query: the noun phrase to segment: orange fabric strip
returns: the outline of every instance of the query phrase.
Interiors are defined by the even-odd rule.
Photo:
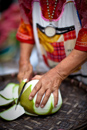
[[[87,51],[87,28],[82,28],[79,32],[78,37],[76,42],[75,49],[77,49],[83,51]]]
[[[32,44],[34,44],[34,39],[33,32],[31,24],[25,24],[23,20],[22,19],[18,29],[16,36],[16,37],[20,42],[24,42]]]

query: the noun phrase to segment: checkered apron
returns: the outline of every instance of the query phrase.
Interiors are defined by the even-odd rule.
[[[46,21],[43,16],[40,7],[40,3],[38,2],[34,2],[33,5],[33,29],[36,43],[37,51],[38,49],[39,63],[39,70],[42,65],[43,67],[43,71],[48,70],[48,68],[54,67],[56,65],[67,56],[70,54],[70,53],[74,48],[76,42],[76,38],[81,27],[79,19],[75,5],[74,1],[72,1],[66,0],[66,2],[63,7],[62,11],[58,19],[54,20],[53,20],[52,24],[56,29],[56,35],[50,38],[45,35],[44,31],[45,27],[49,25],[49,21]]]

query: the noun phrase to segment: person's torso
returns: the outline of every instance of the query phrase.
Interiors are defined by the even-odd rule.
[[[40,4],[39,2],[34,2],[33,5],[33,28],[34,32],[35,40],[37,47],[38,53],[42,55],[42,60],[44,60],[45,64],[50,68],[55,66],[56,65],[67,56],[70,54],[70,53],[74,48],[76,42],[76,38],[78,35],[78,33],[81,28],[80,22],[78,16],[74,1],[65,0],[67,1],[63,4],[61,13],[60,14],[56,19],[52,19],[51,26],[49,20],[50,19],[47,19],[43,16]],[[48,36],[53,35],[50,37]],[[47,7],[48,9],[48,6]],[[49,27],[50,26],[52,27]],[[40,59],[41,61],[41,58]]]

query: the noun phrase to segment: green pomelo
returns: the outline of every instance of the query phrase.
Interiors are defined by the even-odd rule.
[[[42,115],[49,115],[58,111],[60,108],[62,104],[62,98],[60,92],[61,91],[58,91],[59,95],[58,100],[58,104],[56,108],[54,108],[54,97],[52,93],[49,98],[49,99],[44,108],[38,107],[39,108],[35,107],[35,103],[37,95],[37,93],[31,102],[29,99],[29,96],[31,92],[35,86],[37,84],[38,80],[33,80],[29,82],[28,82],[25,87],[25,89],[20,99],[20,104],[24,107],[25,111],[26,111],[33,114]],[[22,84],[24,84],[24,82],[23,80],[19,88],[19,94],[23,86]]]

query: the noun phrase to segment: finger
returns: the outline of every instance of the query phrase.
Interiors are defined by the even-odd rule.
[[[32,66],[29,67],[31,68],[27,68],[29,69],[24,72],[24,76],[23,79],[26,79],[26,77],[29,81],[31,78],[33,73]]]
[[[45,89],[40,89],[37,94],[37,96],[35,104],[36,107],[39,107],[41,100],[45,92]]]
[[[48,89],[45,94],[44,98],[40,106],[41,106],[42,109],[46,104],[51,94],[51,90],[49,89]]]
[[[29,96],[29,100],[32,100],[37,92],[40,90],[41,86],[40,80],[35,86]]]
[[[37,79],[39,80],[42,76],[40,75],[35,75],[32,79],[32,80]]]
[[[20,84],[23,79],[23,74],[19,73],[17,76],[18,82],[19,80]]]
[[[56,107],[58,102],[58,90],[57,89],[53,92],[54,98],[54,107]]]
[[[30,80],[32,76],[32,72],[25,72],[23,79],[28,79],[28,82]]]

